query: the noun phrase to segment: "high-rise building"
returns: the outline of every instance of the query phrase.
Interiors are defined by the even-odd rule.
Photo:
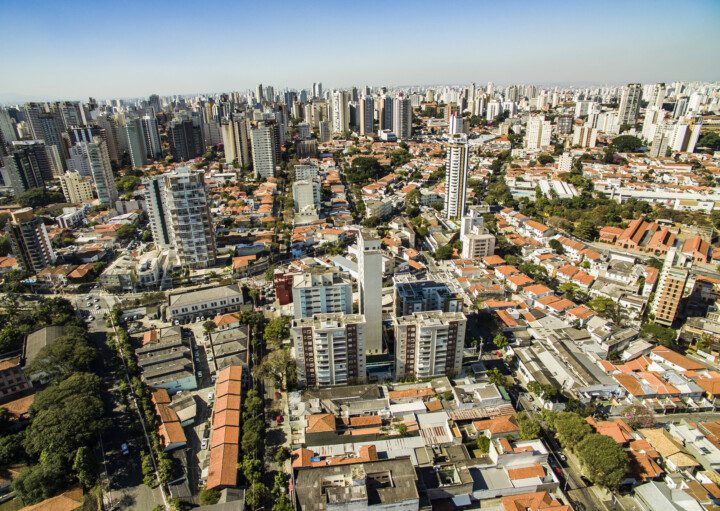
[[[142,125],[142,120],[138,118],[130,118],[126,120],[125,130],[128,143],[128,150],[130,155],[131,163],[134,168],[139,168],[148,164],[147,153]]]
[[[393,100],[393,130],[399,140],[406,140],[411,138],[412,134],[412,108],[410,99],[406,97],[403,93],[399,93]]]
[[[494,254],[495,244],[495,236],[490,233],[485,227],[481,209],[472,206],[468,208],[468,213],[462,217],[460,233],[460,240],[462,243],[462,250],[461,254],[463,259],[476,259]]]
[[[375,132],[374,127],[374,101],[372,96],[366,95],[360,98],[360,135],[372,134]]]
[[[446,166],[445,201],[445,214],[448,219],[459,220],[464,213],[466,194],[468,167],[468,146],[466,134],[454,134],[449,137],[446,149]]]
[[[168,173],[143,180],[150,227],[157,247],[175,250],[182,265],[197,268],[211,266],[215,263],[217,256],[214,228],[206,193],[203,172],[192,170],[188,167],[179,167]]]
[[[308,179],[306,180],[297,180],[293,182],[292,188],[295,212],[299,212],[307,208],[312,207],[319,211],[321,202],[321,188],[319,180],[315,179]]]
[[[572,145],[584,148],[595,148],[598,136],[598,130],[588,125],[583,125],[581,126],[575,126],[573,132]]]
[[[12,212],[6,230],[12,249],[13,254],[24,271],[34,274],[55,263],[56,257],[51,245],[45,226],[41,219],[36,217],[31,208],[24,208]]]
[[[277,159],[275,132],[275,125],[259,125],[258,127],[251,129],[250,133],[252,152],[253,169],[256,177],[265,179],[274,176]]]
[[[245,118],[238,116],[234,117],[230,120],[224,120],[220,126],[221,130],[221,135],[224,147],[225,157],[227,163],[237,162],[241,166],[249,166],[251,162],[250,157],[250,143],[248,131],[248,122]]]
[[[149,116],[145,115],[141,120],[146,150],[148,159],[157,160],[162,159],[162,148],[160,140],[160,136],[157,123],[157,119],[153,116]]]
[[[53,178],[53,170],[47,150],[47,146],[41,141],[35,140],[28,141],[16,141],[11,143],[9,155],[3,158],[4,166],[7,170],[10,183],[9,184],[16,196],[32,188],[44,187],[46,183]]]
[[[0,107],[0,133],[6,144],[16,140],[17,140],[17,133],[15,129],[13,120],[6,109]]]
[[[378,108],[379,112],[378,116],[379,120],[379,130],[393,130],[393,98],[388,95],[383,95],[380,99]]]
[[[573,131],[573,123],[574,121],[572,115],[559,115],[556,120],[557,126],[557,130],[559,134],[564,135],[571,134]]]
[[[395,370],[396,378],[429,378],[439,376],[451,376],[459,374],[462,368],[462,359],[467,319],[462,312],[427,311],[429,312],[417,312],[406,316],[396,317],[393,322],[395,335]]]
[[[106,143],[99,137],[96,136],[93,143],[82,143],[77,145],[84,145],[88,160],[91,176],[95,185],[96,191],[100,204],[107,205],[113,205],[118,197],[118,192],[115,183]]]
[[[295,275],[292,292],[292,301],[294,305],[294,314],[296,319],[311,317],[316,314],[333,313],[351,314],[353,305],[352,288],[351,284],[343,280],[339,270],[335,269],[327,269],[311,270],[302,274]]]
[[[459,134],[464,132],[463,125],[463,117],[455,113],[450,116],[448,131],[449,135]]]
[[[524,142],[525,144],[525,149],[530,151],[537,150],[550,145],[552,130],[551,122],[546,120],[543,115],[535,115],[530,117],[527,123],[526,133]]]
[[[329,121],[325,120],[319,121],[319,136],[318,138],[320,142],[328,142],[331,138],[331,129]]]
[[[376,234],[366,229],[362,229],[357,238],[358,285],[360,298],[360,311],[366,320],[365,337],[367,353],[379,353],[383,352],[382,341],[382,263],[381,240]]]
[[[619,120],[621,124],[634,125],[638,117],[642,95],[642,85],[638,83],[632,83],[622,89],[619,107]]]
[[[394,277],[394,315],[399,317],[409,315],[416,312],[432,311],[461,312],[463,305],[463,299],[461,295],[451,290],[446,283],[429,280],[415,280],[412,276],[401,275]]]
[[[313,93],[313,98],[322,98],[323,96],[323,90],[321,81],[316,83],[313,83],[313,88],[312,95]]]
[[[297,363],[299,383],[309,387],[352,384],[366,382],[366,323],[363,315],[335,313],[337,314],[317,314],[312,317],[292,320],[291,330]]]
[[[148,105],[152,108],[154,116],[155,115],[156,115],[161,112],[162,112],[162,107],[159,95],[155,94],[151,94],[153,95],[150,95],[148,101]]]
[[[60,178],[61,187],[65,198],[68,203],[75,204],[91,203],[93,199],[92,183],[90,179],[82,176],[76,170],[68,171]]]
[[[171,121],[168,126],[168,139],[172,156],[175,162],[188,161],[201,155],[203,151],[203,142],[201,116],[197,115],[193,115],[190,119],[186,114]]]
[[[655,322],[664,326],[671,326],[680,312],[680,307],[684,294],[685,287],[688,280],[689,274],[688,270],[681,266],[682,260],[682,255],[678,253],[676,248],[671,248],[666,255],[663,267],[661,271],[654,300],[652,306],[652,312],[655,317]]]
[[[263,102],[265,98],[264,96],[264,92],[262,84],[258,84],[256,88],[255,98],[257,103],[261,103]]]
[[[502,113],[502,103],[496,100],[492,100],[487,103],[486,119],[489,121],[493,121],[494,119]]]
[[[349,110],[349,92],[342,90],[332,91],[331,99],[332,117],[332,129],[333,133],[342,133],[349,130],[350,113]]]
[[[668,145],[673,151],[693,153],[695,146],[699,138],[702,125],[702,117],[698,116],[689,120],[682,119],[674,125],[670,127]]]

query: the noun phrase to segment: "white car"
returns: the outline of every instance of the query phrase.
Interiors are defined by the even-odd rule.
[[[208,446],[208,442],[209,443],[207,438],[203,438],[201,442],[201,449],[206,450]]]
[[[215,396],[214,392],[209,392],[207,397],[208,399],[208,401],[213,401]]]
[[[100,310],[101,309],[100,305],[96,305],[95,308],[96,310]]]

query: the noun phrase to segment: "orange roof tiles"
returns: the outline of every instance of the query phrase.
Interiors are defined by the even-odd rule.
[[[335,415],[327,413],[323,414],[315,414],[308,416],[307,423],[306,432],[309,433],[332,432],[336,432],[336,420]]]
[[[378,426],[382,424],[382,419],[377,415],[367,415],[369,416],[350,417],[350,427]]]
[[[536,477],[541,478],[545,476],[545,469],[539,464],[534,464],[528,467],[514,468],[512,469],[508,468],[507,473],[510,480],[515,480],[526,479]]]
[[[698,370],[705,369],[705,366],[686,357],[664,346],[658,346],[652,349],[652,353],[663,358],[670,363],[678,366],[685,370]]]
[[[210,462],[206,484],[207,488],[214,489],[237,486],[238,479],[237,474],[237,467],[239,452],[239,446],[236,444],[223,444],[219,446],[212,448],[210,454]]]

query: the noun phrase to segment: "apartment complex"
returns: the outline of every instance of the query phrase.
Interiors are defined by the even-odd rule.
[[[456,220],[462,217],[465,207],[468,169],[468,149],[467,136],[463,134],[454,134],[449,138],[447,146],[446,167],[445,200],[445,214],[448,219]]]
[[[352,313],[352,288],[351,284],[343,280],[340,273],[337,269],[311,271],[306,273],[295,275],[292,289],[294,313],[296,319],[311,317],[316,314],[327,313],[343,313],[348,314]]]
[[[342,385],[358,382],[364,382],[366,378],[366,348],[365,333],[366,323],[364,315],[335,313],[333,314],[316,314],[312,317],[293,320],[291,330],[298,368],[298,381],[308,387],[317,386]]]
[[[438,376],[459,374],[462,367],[462,359],[467,319],[462,312],[427,311],[394,318],[395,344],[395,370],[396,378],[426,378]]]
[[[447,284],[428,280],[418,281],[412,280],[412,277],[402,276],[396,276],[394,290],[394,316],[406,316],[416,312],[431,311],[458,312],[462,311],[463,301],[461,295],[452,291]]]
[[[56,259],[46,228],[42,220],[34,215],[32,208],[24,208],[12,212],[6,229],[14,255],[23,270],[30,273],[35,274],[54,263]]]

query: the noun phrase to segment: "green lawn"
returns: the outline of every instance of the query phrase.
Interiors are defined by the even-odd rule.
[[[22,502],[17,498],[8,501],[0,504],[0,511],[16,511],[22,508],[23,506]]]

